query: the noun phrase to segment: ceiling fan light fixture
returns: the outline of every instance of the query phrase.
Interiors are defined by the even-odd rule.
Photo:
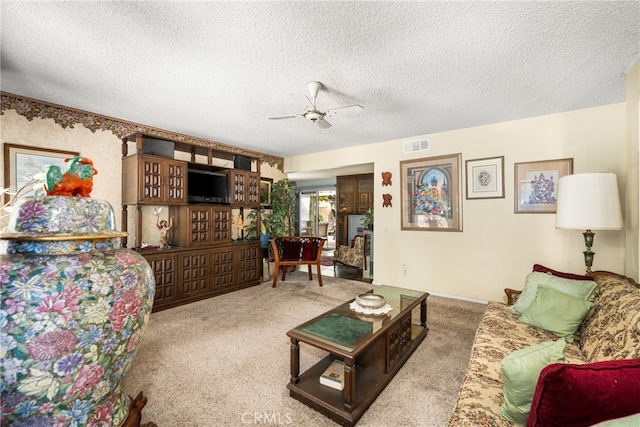
[[[323,118],[324,114],[321,113],[316,111],[310,111],[306,113],[305,112],[304,117],[314,122]]]

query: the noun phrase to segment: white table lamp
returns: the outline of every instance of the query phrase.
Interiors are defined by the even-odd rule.
[[[563,229],[580,229],[587,230],[583,234],[587,251],[583,251],[587,273],[591,273],[591,269],[595,253],[591,251],[594,237],[592,230],[618,230],[623,228],[623,224],[616,175],[612,173],[584,173],[567,175],[559,179],[558,184],[556,222],[556,228]]]

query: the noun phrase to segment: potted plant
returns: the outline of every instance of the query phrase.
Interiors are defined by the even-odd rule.
[[[373,231],[374,217],[374,212],[372,208],[370,208],[365,212],[363,217],[362,220],[362,224],[364,228]]]
[[[268,246],[268,243],[271,233],[272,226],[271,221],[271,212],[267,211],[263,208],[258,209],[254,209],[246,216],[250,223],[245,227],[246,237],[249,240],[255,240],[260,238],[262,248]],[[258,234],[257,221],[257,213],[260,212],[260,231]]]
[[[271,202],[272,210],[270,215],[271,235],[277,237],[294,235],[295,225],[296,203],[296,193],[295,188],[289,178],[284,179],[273,183],[271,191]]]

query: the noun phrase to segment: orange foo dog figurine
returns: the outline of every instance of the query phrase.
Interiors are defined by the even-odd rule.
[[[45,190],[47,195],[89,197],[93,186],[93,176],[99,172],[93,167],[93,163],[90,159],[78,156],[65,160],[68,164],[67,171],[63,173],[59,166],[53,165],[48,168],[45,175]]]

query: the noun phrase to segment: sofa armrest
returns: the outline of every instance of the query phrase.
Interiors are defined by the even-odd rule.
[[[516,290],[508,288],[505,288],[504,291],[507,297],[507,305],[511,306],[512,305],[513,305],[522,292],[521,290]]]

